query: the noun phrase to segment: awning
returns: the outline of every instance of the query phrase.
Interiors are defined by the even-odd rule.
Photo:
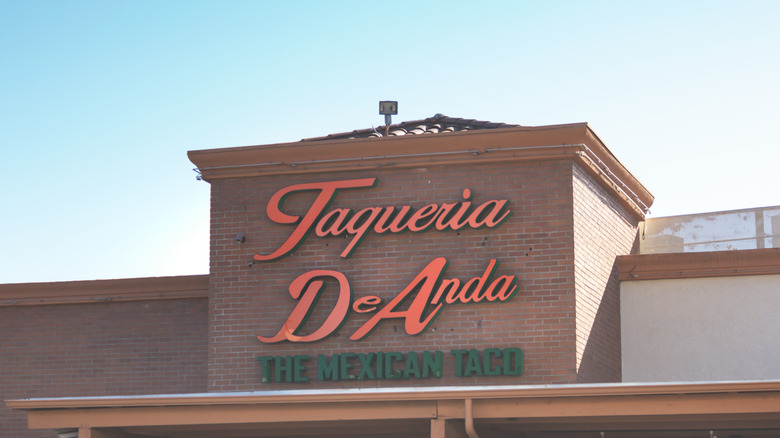
[[[34,399],[6,401],[8,407],[27,411],[30,429],[51,429],[78,434],[78,438],[122,438],[137,437],[201,438],[401,436],[412,438],[465,438],[468,431],[480,438],[519,437],[569,438],[578,437],[634,438],[647,437],[697,437],[742,438],[780,436],[780,381],[659,384],[602,384],[525,386],[405,388],[254,392],[140,396]]]

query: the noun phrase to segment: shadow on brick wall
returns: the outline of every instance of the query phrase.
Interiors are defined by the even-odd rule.
[[[602,298],[577,373],[577,383],[621,382],[622,378],[621,343],[620,328],[620,298],[619,283],[617,275],[617,264],[614,263],[611,272],[610,277],[602,294]]]

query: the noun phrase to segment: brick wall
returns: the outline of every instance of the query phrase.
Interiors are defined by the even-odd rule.
[[[636,217],[576,163],[587,163],[586,156],[572,153],[578,142],[555,138],[532,145],[527,152],[542,155],[515,161],[515,145],[500,135],[494,139],[505,158],[419,167],[395,166],[390,162],[365,170],[308,173],[285,169],[285,176],[255,176],[241,164],[225,166],[247,172],[235,178],[212,178],[210,267],[208,300],[202,298],[205,284],[189,298],[105,303],[0,307],[0,386],[2,398],[127,395],[221,391],[363,387],[529,384],[620,381],[620,321],[615,256],[630,253],[636,233]],[[382,298],[381,308],[389,303],[431,262],[443,256],[448,262],[443,278],[465,280],[482,276],[492,258],[499,262],[493,276],[517,276],[517,292],[509,301],[445,304],[434,321],[415,337],[407,334],[403,319],[384,320],[361,341],[348,339],[375,314],[351,311],[332,336],[314,343],[262,343],[256,336],[275,336],[296,304],[287,291],[294,279],[314,270],[330,270],[348,278],[352,301],[371,295]],[[271,262],[253,261],[252,255],[273,253],[288,237],[296,225],[273,223],[265,212],[269,199],[281,189],[296,184],[376,177],[375,187],[341,190],[326,210],[408,206],[417,211],[430,204],[461,203],[467,188],[474,207],[490,200],[508,200],[511,217],[492,228],[376,234],[370,231],[348,258],[339,256],[353,236],[319,237],[311,233],[289,256]],[[444,373],[442,377],[317,381],[317,355],[439,351],[444,352]],[[453,350],[478,350],[516,348],[524,351],[524,375],[456,377]],[[262,382],[260,356],[291,357],[309,355],[308,383]],[[310,334],[327,320],[340,292],[334,281],[329,281],[298,336]],[[51,436],[51,431],[26,431],[24,415],[4,408],[0,408],[0,436]],[[307,191],[286,196],[282,208],[285,214],[304,215],[318,193]],[[406,310],[420,290],[414,290],[398,310]],[[432,143],[432,157],[449,150]],[[358,374],[361,365],[353,356],[351,372]],[[214,158],[214,174],[226,163]],[[157,296],[157,285],[141,292]],[[449,137],[466,141],[478,136]],[[240,233],[246,241],[235,241]]]
[[[572,169],[571,160],[522,163],[320,174],[292,178],[264,177],[212,181],[212,227],[210,288],[209,391],[234,391],[305,387],[566,383],[576,382]],[[428,262],[442,255],[450,261],[445,277],[465,279],[481,275],[492,257],[500,261],[497,275],[518,275],[518,294],[506,303],[453,304],[446,306],[428,330],[416,337],[405,334],[402,320],[384,321],[362,341],[347,340],[371,315],[352,313],[335,336],[315,343],[295,343],[263,344],[254,337],[275,335],[295,304],[286,290],[294,278],[312,269],[336,270],[347,275],[355,298],[370,294],[381,296],[385,303],[394,298]],[[474,204],[493,199],[509,199],[512,216],[497,228],[376,235],[366,237],[348,260],[338,256],[349,240],[342,237],[319,238],[311,234],[291,256],[272,262],[260,262],[248,267],[254,253],[269,254],[292,232],[292,226],[270,223],[265,208],[273,193],[292,184],[369,177],[378,177],[377,187],[341,191],[329,209],[411,205],[416,209],[431,203],[460,201],[463,188],[471,188]],[[525,374],[521,377],[454,378],[449,371],[441,379],[357,381],[262,384],[257,356],[333,354],[343,352],[411,351],[444,350],[446,362],[451,349],[478,349],[515,347],[525,350]],[[309,320],[311,327],[318,327],[335,301],[336,289],[327,289]],[[303,214],[313,199],[313,193],[293,195],[285,200],[284,212]],[[247,239],[242,245],[235,241],[236,234],[243,233]],[[452,362],[445,364],[445,370],[453,370]]]
[[[90,304],[0,307],[0,399],[151,394],[201,392],[206,391],[206,322],[207,304],[205,299],[182,299],[177,300],[143,301]],[[53,437],[53,431],[27,430],[25,413],[7,409],[4,404],[0,406],[0,437]]]
[[[575,164],[573,174],[574,207],[574,235],[575,247],[574,258],[576,293],[577,347],[577,362],[578,382],[617,382],[621,380],[620,319],[619,288],[616,265],[616,256],[630,254],[636,238],[637,220],[621,206],[589,175]]]

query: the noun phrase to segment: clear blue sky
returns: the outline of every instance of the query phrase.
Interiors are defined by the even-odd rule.
[[[487,1],[395,2],[351,1],[86,1],[0,0],[0,191],[0,283],[202,274],[208,273],[209,184],[196,181],[187,150],[285,142],[384,123],[377,111],[378,100],[399,100],[398,121],[424,118],[437,114],[527,125],[588,122],[616,155],[656,196],[652,217],[780,204],[777,169],[780,164],[780,1]]]

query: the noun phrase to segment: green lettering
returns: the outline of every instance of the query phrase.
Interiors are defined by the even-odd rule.
[[[282,381],[282,374],[284,374],[284,382],[292,382],[292,368],[293,356],[274,356],[274,369],[275,379],[278,383]]]
[[[261,381],[264,383],[268,383],[270,380],[270,370],[271,366],[270,364],[273,360],[273,356],[260,356],[256,358],[261,364]]]
[[[503,351],[503,370],[505,375],[521,376],[523,372],[523,350],[514,348],[510,348]]]
[[[294,356],[293,371],[293,381],[297,383],[305,382],[309,382],[311,380],[309,378],[303,375],[308,368],[304,364],[305,361],[309,361],[310,357],[307,355],[300,355]]]
[[[403,374],[403,378],[407,379],[412,377],[419,378],[421,377],[420,367],[417,355],[415,352],[408,352],[407,357],[405,363]]]
[[[467,350],[451,350],[451,354],[455,355],[455,367],[456,377],[463,377],[462,362],[462,357],[466,352],[467,354]]]
[[[479,354],[477,350],[472,349],[468,350],[468,354],[466,364],[464,371],[464,376],[469,376],[475,374],[478,376],[483,376],[482,370],[480,364]]]
[[[385,353],[385,364],[384,377],[387,379],[397,379],[401,378],[402,372],[394,368],[394,362],[403,360],[403,354],[396,352],[391,352],[389,353]]]
[[[372,369],[372,366],[376,357],[376,353],[362,354],[360,353],[356,355],[360,361],[361,366],[361,370],[357,378],[361,380],[366,379],[375,379],[376,377]]]
[[[431,352],[429,351],[423,351],[423,377],[427,378],[431,376],[441,378],[443,373],[443,353],[440,351]]]
[[[501,349],[490,348],[492,349],[485,349],[483,352],[483,371],[486,376],[497,376],[501,374],[501,367],[493,367],[493,357],[497,358],[501,358],[502,354]]]
[[[352,353],[342,353],[339,360],[340,364],[340,379],[353,380],[357,377],[349,372],[354,365],[350,363],[350,359],[356,357],[356,354]]]
[[[327,380],[329,379],[335,381],[339,380],[338,373],[339,354],[332,355],[329,360],[325,355],[319,354],[318,357],[318,381]]]

